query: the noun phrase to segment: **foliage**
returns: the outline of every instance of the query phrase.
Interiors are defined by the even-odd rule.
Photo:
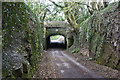
[[[81,27],[78,25],[82,23],[80,22],[82,22],[92,15],[95,13],[93,12],[99,11],[107,7],[109,3],[108,2],[104,2],[99,0],[99,2],[95,2],[87,1],[89,2],[84,2],[78,1],[80,2],[74,1],[65,1],[60,3],[64,3],[63,4],[55,3],[54,1],[50,0],[48,1],[51,1],[56,7],[61,8],[61,9],[64,13],[65,17],[71,26],[74,30],[72,31],[75,32],[77,35],[78,30],[79,32],[78,27]]]
[[[62,35],[54,35],[56,36],[51,36],[51,40],[55,40],[60,39],[58,38]]]
[[[116,17],[115,16],[117,16],[119,12],[117,9],[117,4],[119,3],[113,3],[111,4],[103,10],[99,11],[95,11],[92,16],[91,16],[84,21],[80,24],[80,29],[79,40],[81,44],[81,47],[84,47],[84,44],[87,44],[87,47],[89,51],[90,55],[90,57],[91,57],[96,60],[96,62],[100,64],[109,66],[113,68],[116,68],[119,63],[119,61],[118,63],[119,59],[118,55],[120,54],[116,53],[119,51],[112,45],[114,44],[111,44],[113,37],[112,37],[114,35],[114,36],[117,35],[115,32],[115,26],[114,27],[113,29],[113,25],[115,25],[116,25],[117,24],[112,22],[115,20],[115,22],[119,19]],[[117,40],[113,42],[118,42]],[[117,29],[118,27],[117,25],[116,27]],[[118,30],[116,29],[116,30],[117,32]],[[110,20],[112,19],[113,21]],[[114,29],[114,31],[112,30]],[[115,13],[117,14],[114,14]],[[114,16],[114,19],[113,17]]]
[[[78,48],[77,48],[73,50],[72,53],[78,53],[80,49]]]
[[[50,10],[46,13],[46,16],[45,21],[64,21],[65,19],[62,13],[63,13],[61,9],[60,8],[53,5],[49,6],[45,5],[48,7],[46,8]]]

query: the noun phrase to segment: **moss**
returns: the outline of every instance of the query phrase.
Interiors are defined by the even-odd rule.
[[[33,70],[31,65],[29,64],[27,64],[28,69],[27,67],[28,71],[28,73],[23,73],[22,78],[30,78],[34,75],[30,72]]]
[[[114,15],[115,17],[114,13],[117,13],[117,4],[119,4],[115,2],[115,3],[110,4],[108,7],[103,10],[99,11],[95,11],[92,16],[91,16],[84,21],[80,24],[80,28],[79,41],[80,45],[84,45],[86,43],[88,44],[88,48],[90,53],[90,57],[92,57],[96,60],[94,61],[99,64],[108,66],[115,69],[116,68],[118,63],[118,58],[119,60],[118,55],[116,49],[113,45],[112,47],[113,44],[111,44],[112,41],[117,40],[118,37],[116,38],[113,37],[117,35],[114,32],[111,28],[112,21],[109,19],[116,19],[116,17],[112,18]],[[110,39],[112,38],[108,36],[111,36],[115,39],[110,40]],[[110,38],[109,40],[108,39],[109,38]],[[117,17],[117,14],[116,15]]]
[[[120,71],[120,63],[117,65],[117,69]]]
[[[3,75],[1,76],[5,76],[9,74],[8,70],[1,70],[5,72],[1,74]]]
[[[36,16],[35,16],[33,11],[29,8],[28,7],[25,3],[21,2],[17,3],[18,2],[14,3],[13,2],[9,3],[5,2],[7,3],[3,3],[3,22],[3,53],[6,53],[4,54],[3,55],[3,73],[3,77],[5,77],[10,73],[12,76],[12,71],[15,69],[12,69],[13,65],[13,62],[16,61],[16,63],[20,63],[22,64],[26,62],[27,62],[26,64],[30,63],[30,65],[28,65],[28,72],[27,74],[23,74],[23,77],[26,78],[26,77],[30,78],[32,77],[34,72],[37,70],[41,54],[41,52],[43,49],[42,44],[43,46],[43,29],[41,24]],[[13,57],[10,56],[16,55],[17,57],[16,59]],[[30,19],[30,18],[34,18],[34,20],[32,22]],[[29,61],[28,62],[28,57],[31,60]],[[24,55],[27,55],[27,57],[24,57]],[[32,66],[30,66],[31,64],[32,62]],[[29,24],[30,21],[31,23]],[[14,59],[16,60],[13,60]]]
[[[71,52],[73,53],[77,53],[81,50],[78,48],[76,49],[75,49]]]
[[[95,62],[101,65],[106,65],[105,61],[103,60],[105,59],[99,58],[101,59],[96,59]]]

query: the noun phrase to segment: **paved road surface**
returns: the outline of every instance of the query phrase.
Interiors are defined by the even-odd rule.
[[[67,54],[66,53],[64,50],[58,49],[49,49],[48,52],[49,50],[49,54],[51,54],[54,60],[53,60],[57,66],[63,77],[64,78],[103,78],[103,77],[95,73],[84,66],[79,63],[72,57]]]

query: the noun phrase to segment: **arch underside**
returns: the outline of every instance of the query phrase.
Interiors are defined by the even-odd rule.
[[[47,49],[52,48],[61,48],[66,49],[67,47],[67,43],[66,36],[62,34],[58,33],[53,33],[55,34],[50,34],[50,35],[46,37],[46,45]],[[64,42],[66,43],[52,43],[50,42],[50,38],[51,36],[55,36],[56,35],[60,35],[64,37]]]

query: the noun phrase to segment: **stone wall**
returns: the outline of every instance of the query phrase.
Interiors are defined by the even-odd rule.
[[[10,77],[14,78],[15,77],[31,78],[34,73],[37,69],[38,68],[38,64],[41,58],[41,52],[43,49],[43,44],[42,42],[43,38],[42,33],[43,35],[43,30],[42,25],[34,14],[31,10],[25,3],[21,2],[13,2],[9,3],[5,2],[3,3],[2,4],[2,34],[3,38],[2,61],[2,73],[3,78]]]
[[[79,39],[76,40],[79,41],[81,49],[83,48],[87,48],[89,51],[89,57],[92,57],[96,62],[96,63],[107,66],[111,67],[111,68],[120,70],[120,12],[118,8],[118,3],[113,3],[108,6],[108,7],[101,11],[98,11],[94,12],[94,14],[90,17],[85,20],[85,21],[80,24],[80,28]],[[85,46],[86,45],[88,46]]]

